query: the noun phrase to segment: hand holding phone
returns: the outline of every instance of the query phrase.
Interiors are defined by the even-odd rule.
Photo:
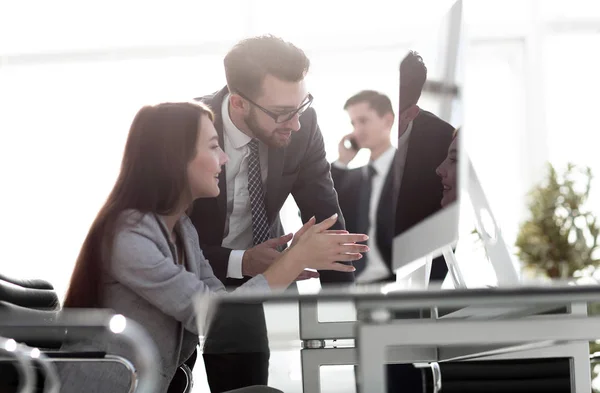
[[[347,134],[349,135],[344,136],[340,142],[338,146],[338,152],[339,156],[338,161],[346,165],[347,165],[353,160],[360,149],[357,143],[355,137],[351,134]]]
[[[347,149],[351,149],[356,151],[360,150],[360,149],[356,140],[354,137],[351,136],[345,140],[345,146]]]

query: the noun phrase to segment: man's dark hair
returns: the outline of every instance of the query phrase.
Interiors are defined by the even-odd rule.
[[[344,110],[346,110],[351,106],[365,102],[368,103],[371,108],[375,110],[377,114],[381,117],[388,113],[392,113],[394,116],[394,111],[389,97],[383,94],[373,90],[363,90],[349,98],[344,105]]]
[[[272,35],[265,35],[242,40],[231,49],[224,58],[225,73],[228,87],[231,93],[238,92],[250,97],[255,97],[260,95],[262,83],[266,75],[271,75],[281,80],[291,82],[297,82],[302,80],[308,71],[310,65],[310,61],[302,50],[292,44]]]
[[[421,95],[423,87],[427,78],[427,69],[421,56],[415,51],[411,50],[402,61],[400,67],[400,107],[402,111],[413,105],[416,105]]]

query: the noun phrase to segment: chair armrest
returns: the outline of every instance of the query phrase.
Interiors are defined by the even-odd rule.
[[[47,358],[52,359],[98,359],[105,359],[107,354],[103,351],[43,351]]]

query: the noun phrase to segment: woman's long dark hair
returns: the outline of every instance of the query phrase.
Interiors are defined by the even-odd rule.
[[[164,214],[171,214],[176,210],[189,191],[187,176],[187,164],[196,156],[196,146],[202,114],[207,114],[213,121],[213,114],[209,108],[200,103],[180,102],[146,106],[139,110],[131,125],[123,156],[120,173],[112,191],[93,223],[79,253],[63,306],[71,308],[94,308],[101,307],[100,303],[102,296],[100,282],[103,265],[109,261],[118,217],[120,213],[127,209]]]

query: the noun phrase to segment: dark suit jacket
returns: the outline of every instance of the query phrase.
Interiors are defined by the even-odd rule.
[[[395,156],[384,183],[378,205],[376,216],[375,241],[379,251],[384,261],[391,271],[392,251],[392,242],[394,235],[395,220],[394,210],[396,203],[396,194],[394,188],[394,168],[396,164],[396,156]],[[340,207],[344,215],[346,224],[346,229],[351,232],[356,232],[360,230],[358,227],[358,211],[359,199],[360,193],[356,191],[362,186],[364,167],[349,169],[342,169],[332,166],[331,171],[332,176],[339,199]],[[394,281],[396,278],[390,275],[389,280]],[[355,266],[363,260],[354,261]]]
[[[326,159],[323,138],[317,122],[316,114],[313,108],[309,108],[300,118],[301,130],[292,133],[291,142],[286,148],[270,148],[268,154],[268,175],[265,193],[267,214],[270,225],[281,228],[278,213],[291,192],[301,212],[302,221],[306,222],[314,215],[319,222],[337,212],[340,219],[331,229],[345,229],[344,219],[338,204],[337,194],[334,188],[330,173],[330,166]],[[195,201],[190,217],[198,232],[202,250],[212,267],[216,276],[227,286],[239,286],[246,280],[226,279],[228,261],[231,250],[221,246],[224,234],[227,210],[227,192],[225,168],[224,166],[219,178],[220,195],[215,198],[203,198]],[[212,95],[197,98],[211,107],[215,114],[215,127],[219,136],[220,146],[224,145],[223,125],[221,113],[222,102],[228,93],[227,87]],[[352,282],[355,274],[331,271],[320,271],[321,283],[335,283]]]
[[[402,233],[441,209],[440,203],[443,195],[443,188],[440,177],[435,172],[436,168],[445,160],[452,138],[454,127],[427,111],[421,110],[414,120],[408,146],[407,156],[402,179],[398,192],[396,211],[395,236]],[[433,264],[431,280],[443,280],[448,270],[442,257],[435,259]]]

